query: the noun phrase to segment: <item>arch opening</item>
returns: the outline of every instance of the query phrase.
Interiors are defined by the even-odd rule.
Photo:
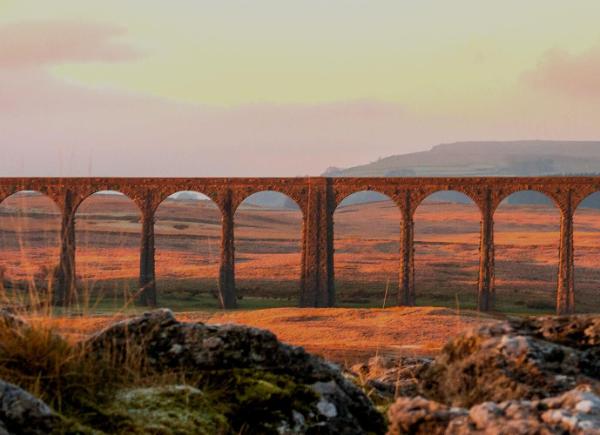
[[[598,297],[600,284],[600,192],[595,192],[586,197],[575,210],[574,217],[574,263],[575,271],[574,275],[575,301],[575,308],[577,312],[600,312],[600,301]]]
[[[442,306],[457,308],[476,309],[479,272],[479,251],[481,214],[478,206],[464,193],[452,190],[435,192],[428,196],[417,208],[414,215],[415,265],[415,289],[417,305]]]
[[[0,303],[5,306],[11,306],[16,308],[41,307],[50,303],[49,294],[54,284],[56,269],[59,263],[61,219],[61,211],[54,201],[47,196],[37,191],[19,191],[5,198],[0,204]]]
[[[381,307],[395,304],[398,290],[400,253],[400,232],[401,212],[392,199],[386,195],[373,191],[358,191],[344,198],[337,207],[334,213],[334,271],[337,306],[366,306]]]
[[[283,193],[272,191],[261,191],[248,196],[235,211],[235,279],[238,304],[241,308],[284,306],[297,306],[299,301],[300,287],[302,228],[302,212],[295,201]]]
[[[140,246],[141,230],[141,213],[135,202],[121,192],[107,190],[97,192],[87,197],[78,207],[75,215],[76,271],[77,292],[75,304],[83,311],[121,310],[132,306],[138,295],[139,287]]]
[[[554,313],[556,309],[556,297],[560,219],[560,212],[549,197],[540,192],[528,190],[513,193],[501,202],[494,215],[496,309],[513,313]]]
[[[221,213],[217,205],[206,195],[193,191],[179,191],[166,198],[156,209],[154,226],[155,238],[155,264],[158,304],[173,309],[217,308],[219,304],[218,297],[218,285],[220,258]]]

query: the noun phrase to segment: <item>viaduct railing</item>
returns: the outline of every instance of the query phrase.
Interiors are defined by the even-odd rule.
[[[556,308],[558,313],[569,313],[574,311],[573,213],[584,198],[600,189],[600,177],[503,177],[433,178],[345,178],[299,177],[295,178],[0,178],[0,202],[12,194],[24,190],[32,190],[47,194],[58,206],[62,213],[60,259],[54,292],[54,303],[61,305],[69,304],[75,293],[75,213],[81,202],[94,193],[109,190],[118,191],[130,197],[141,210],[142,224],[139,283],[140,289],[140,303],[150,305],[156,304],[154,226],[155,212],[160,203],[173,193],[184,191],[193,191],[208,195],[218,206],[222,215],[222,228],[219,288],[223,308],[234,308],[236,303],[234,256],[234,213],[243,200],[252,194],[263,191],[275,191],[288,195],[299,205],[303,216],[300,306],[326,307],[335,305],[334,276],[333,213],[341,201],[350,194],[361,191],[375,191],[386,195],[394,201],[401,211],[402,219],[399,223],[401,238],[397,304],[402,305],[415,305],[414,256],[414,213],[419,204],[427,197],[435,192],[449,190],[461,192],[473,200],[481,212],[480,239],[480,262],[478,286],[478,307],[485,312],[494,308],[494,212],[502,200],[519,191],[532,190],[547,195],[559,209],[561,217]]]

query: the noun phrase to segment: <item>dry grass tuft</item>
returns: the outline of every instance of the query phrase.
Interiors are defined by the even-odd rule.
[[[43,400],[60,413],[75,409],[79,409],[89,403],[101,401],[117,385],[124,381],[119,371],[88,357],[81,347],[71,345],[51,329],[40,325],[33,327],[25,326],[16,328],[1,322],[0,327],[0,379],[19,385]]]

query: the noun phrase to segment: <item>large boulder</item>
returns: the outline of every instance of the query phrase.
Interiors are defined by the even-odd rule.
[[[352,434],[382,433],[386,430],[383,418],[363,392],[342,375],[338,367],[306,352],[302,348],[283,344],[269,331],[234,325],[208,325],[200,323],[182,323],[177,321],[170,310],[163,309],[147,313],[139,317],[119,322],[92,337],[83,344],[87,353],[106,360],[115,365],[137,363],[141,371],[157,373],[180,372],[198,385],[217,384],[224,390],[237,392],[227,397],[239,405],[230,417],[244,420],[248,423],[260,425],[260,431],[278,433]]]
[[[446,404],[467,407],[486,401],[500,402],[511,399],[523,399],[534,400],[558,395],[582,384],[597,386],[600,381],[600,316],[580,315],[574,316],[515,319],[485,325],[467,332],[449,341],[434,362],[418,374],[420,382],[420,392],[423,396]]]
[[[388,435],[412,434],[417,435],[464,435],[468,434],[521,435],[571,434],[578,435],[600,435],[600,397],[592,392],[589,386],[580,386],[561,395],[540,400],[511,400],[500,402],[484,402],[468,409],[451,407],[419,397],[413,398],[400,398],[390,408],[388,414],[390,425]]]
[[[49,433],[55,425],[57,418],[49,407],[43,402],[17,386],[0,380],[0,435],[11,434],[22,434],[43,435]]]

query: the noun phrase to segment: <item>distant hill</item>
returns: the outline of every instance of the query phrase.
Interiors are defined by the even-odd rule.
[[[434,146],[431,150],[387,157],[367,164],[344,169],[330,168],[324,172],[323,176],[360,176],[365,177],[388,176],[536,176],[553,175],[600,175],[600,141],[493,141],[477,142],[459,142]],[[510,198],[510,203],[540,203],[547,202],[546,197],[528,192],[523,192]],[[463,196],[450,192],[436,195],[434,199],[461,202],[465,202]],[[373,201],[382,198],[378,195],[362,194],[355,202]],[[600,199],[596,201],[588,200],[585,205],[600,207]]]
[[[434,146],[431,150],[387,157],[368,164],[342,169],[332,168],[322,175],[333,176],[526,176],[600,173],[600,141],[511,141],[509,142],[459,142]]]
[[[363,165],[347,168],[329,168],[321,175],[330,177],[349,176],[377,177],[382,176],[528,176],[559,175],[600,175],[600,141],[490,141],[474,142],[460,142],[438,145],[427,151],[391,156]],[[248,205],[270,208],[294,209],[298,207],[292,200],[277,192],[259,192],[247,200]],[[509,203],[541,204],[550,202],[545,196],[531,192],[523,192],[510,196]],[[388,198],[373,192],[362,192],[344,200],[344,205],[376,201]],[[455,192],[442,192],[430,197],[429,200],[464,203],[468,201],[465,197]],[[184,192],[178,195],[177,200],[204,199],[207,197],[193,193]],[[595,197],[584,201],[584,206],[600,208],[600,199]]]

